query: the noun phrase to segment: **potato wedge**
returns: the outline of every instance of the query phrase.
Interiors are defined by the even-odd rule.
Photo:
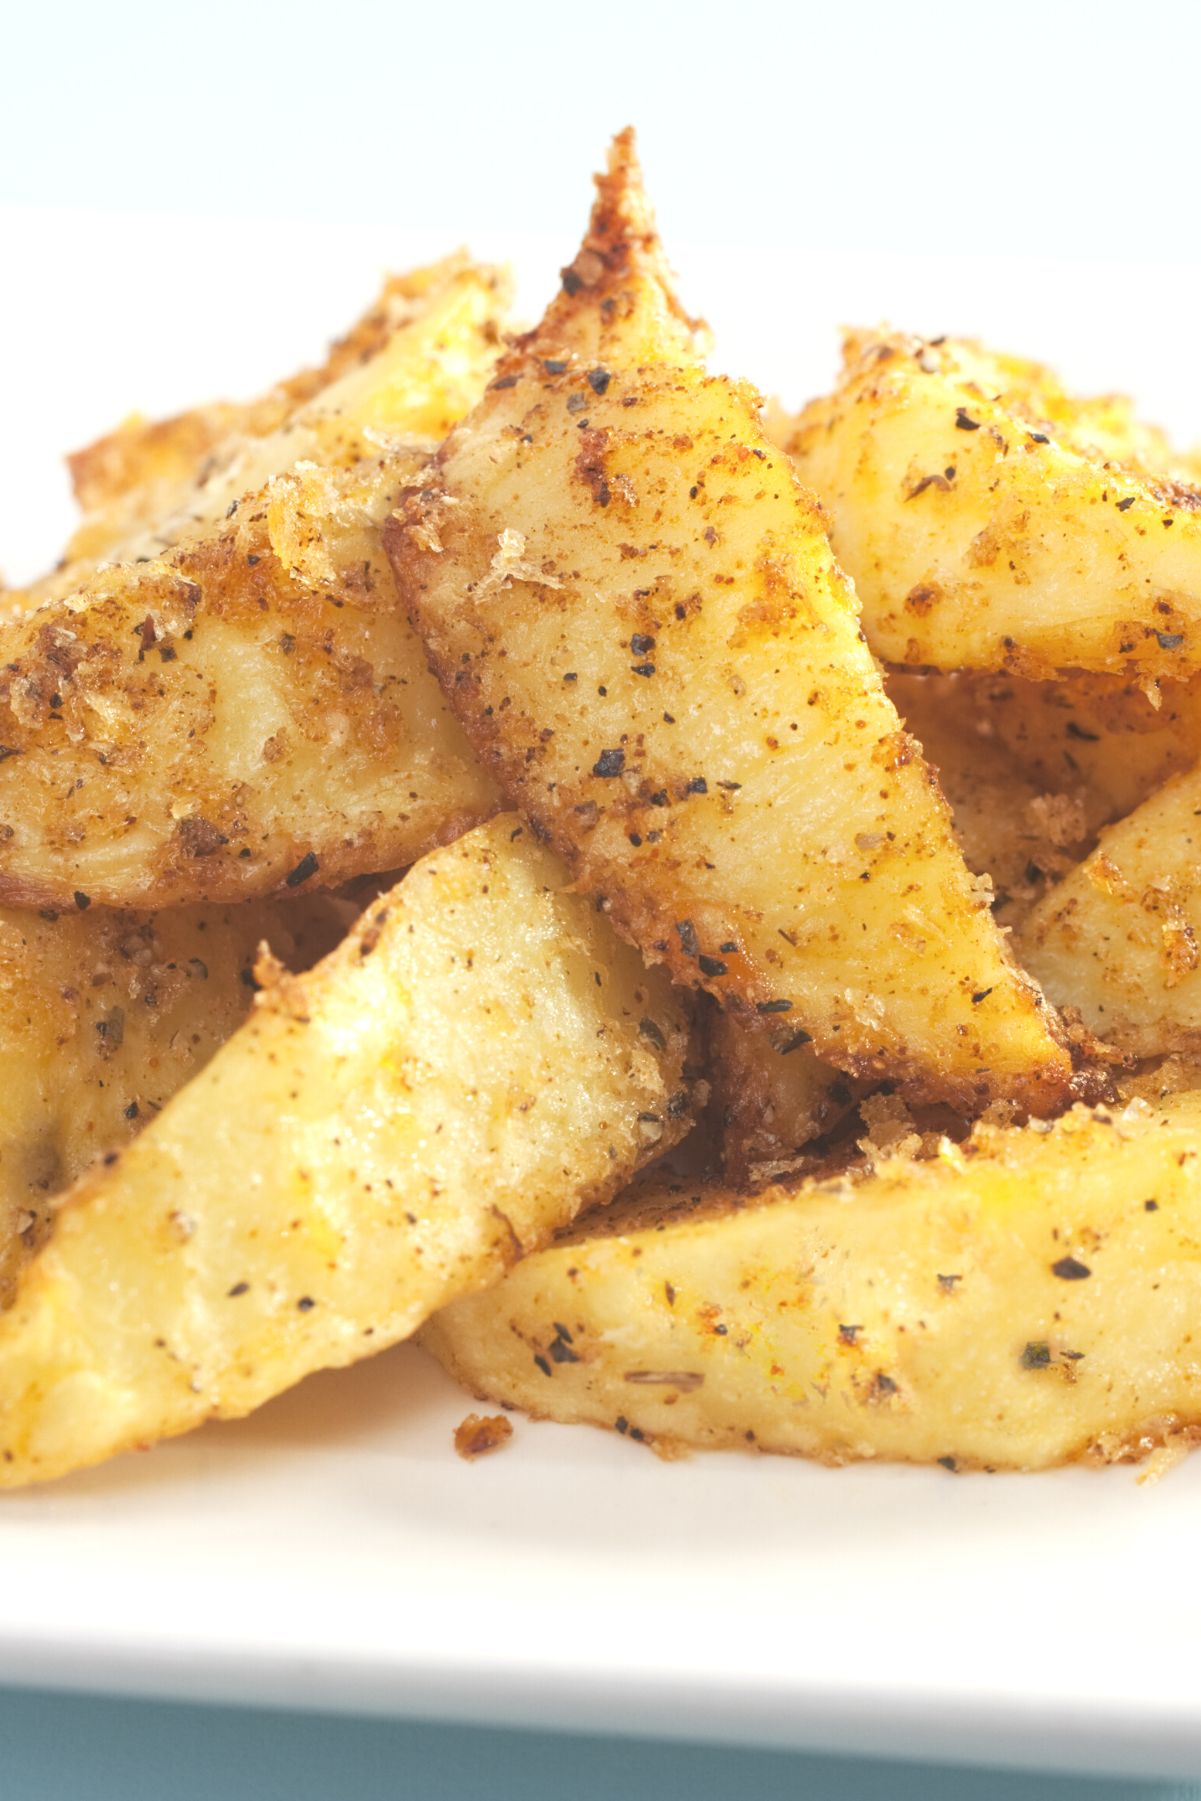
[[[378,453],[379,435],[439,439],[475,404],[497,356],[509,297],[508,276],[461,254],[387,281],[378,299],[318,367],[301,371],[247,404],[214,403],[163,421],[132,421],[67,460],[85,516],[67,547],[66,566],[27,591],[25,604],[73,590],[88,562],[135,560],[196,539],[224,517],[231,504],[305,458],[327,466]]]
[[[726,1189],[674,1188],[590,1220],[514,1269],[492,1293],[457,1302],[427,1326],[423,1341],[472,1393],[546,1417],[609,1426],[670,1451],[689,1445],[797,1453],[837,1463],[867,1456],[968,1467],[1036,1469],[1083,1457],[1128,1458],[1201,1426],[1201,1381],[1195,1340],[1201,1297],[1201,1094],[1109,1113],[1075,1109],[1049,1129],[978,1128],[971,1142],[928,1162],[886,1161],[862,1180],[813,1183],[744,1201]]]
[[[1186,677],[1201,668],[1201,489],[1177,478],[1184,465],[1165,462],[1162,435],[1133,426],[1128,410],[1112,400],[1080,401],[1068,395],[1050,371],[961,340],[926,340],[898,334],[854,333],[847,340],[842,376],[834,393],[803,410],[787,443],[801,477],[818,494],[830,519],[834,549],[860,593],[867,639],[881,659],[910,665],[997,670],[1037,677],[1077,668],[1146,680]]]
[[[246,429],[242,409],[236,403],[214,402],[162,419],[147,419],[137,413],[129,416],[115,430],[67,457],[75,498],[85,516],[69,540],[63,562],[103,557],[112,546],[151,528],[159,520],[175,514],[190,491],[199,485],[206,458],[241,426]]]
[[[1018,927],[1016,942],[1022,959],[1059,1003],[1077,1010],[1089,1030],[1116,1048],[1138,1057],[1201,1052],[1201,769],[1172,779],[1127,817],[1103,832],[1094,852],[1059,883]]]
[[[744,387],[704,376],[665,272],[628,137],[616,142],[584,244],[540,327],[504,359],[483,403],[449,439],[385,533],[400,585],[449,698],[509,797],[538,824],[647,958],[665,961],[677,981],[704,986],[727,1008],[789,1015],[827,1061],[856,1074],[883,1075],[970,1108],[1002,1094],[1042,1111],[1062,1102],[1071,1071],[1039,993],[1015,969],[955,845],[945,804],[888,699],[859,629],[854,597],[831,555],[820,515],[762,434],[755,397]]]
[[[409,433],[440,433],[482,390],[496,353],[504,288],[497,276],[462,260],[394,285],[323,371],[299,377],[244,411],[243,428],[221,442],[189,477],[178,422],[165,487],[176,481],[176,511],[145,529],[145,494],[163,504],[163,484],[96,472],[87,485],[136,514],[136,535],[103,544],[115,567],[74,562],[24,597],[44,603],[0,627],[0,902],[69,907],[76,891],[107,905],[146,908],[267,896],[320,872],[331,885],[371,870],[405,865],[495,812],[497,800],[428,671],[422,647],[396,606],[393,576],[379,545],[379,527],[431,444]]]
[[[976,673],[922,674],[893,671],[885,684],[901,715],[939,776],[969,868],[989,875],[995,889],[994,918],[1013,929],[1054,882],[1068,875],[1093,848],[1101,828],[1135,809],[1173,775],[1192,767],[1201,751],[1201,707],[1193,684],[1164,683],[1150,696],[1113,678],[1078,674],[1060,682],[1032,682],[1013,677]]]
[[[82,1181],[57,1212],[52,1236],[23,1274],[14,1306],[0,1320],[0,1486],[45,1480],[216,1416],[239,1417],[317,1368],[346,1364],[409,1334],[437,1306],[494,1279],[588,1202],[603,1201],[689,1125],[687,1003],[614,936],[549,855],[510,815],[427,858],[307,977],[280,976],[259,995],[253,1016],[126,1150]]]
[[[720,1145],[721,1165],[727,1179],[742,1188],[777,1179],[798,1167],[811,1143],[834,1128],[854,1107],[860,1088],[832,1065],[817,1057],[808,1043],[795,1043],[787,1028],[774,1032],[752,1029],[738,1016],[715,1011],[709,1023],[707,1066]]]
[[[992,711],[979,691],[985,682],[1006,684],[1010,678],[924,675],[895,671],[885,685],[906,727],[918,742],[950,805],[955,829],[969,870],[992,881],[994,918],[1009,927],[1043,894],[1049,882],[1067,873],[1092,848],[1099,824],[1111,816],[1106,806],[1081,779],[1063,771],[1058,788],[1049,789],[1036,779],[999,735]]]
[[[208,540],[148,563],[104,570],[73,600],[51,603],[0,630],[0,902],[68,908],[77,894],[107,905],[146,908],[260,897],[318,878],[330,886],[373,869],[402,866],[495,812],[497,799],[427,668],[420,643],[396,605],[392,576],[380,549],[379,528],[420,455],[398,449],[348,471],[303,470],[278,478]]]
[[[1191,767],[1201,755],[1201,691],[1196,683],[1163,682],[1147,690],[1112,678],[1075,673],[1060,682],[1030,682],[1020,678],[966,673],[940,680],[958,687],[959,699],[950,709],[964,717],[974,714],[978,729],[986,726],[1010,755],[1023,778],[1052,793],[1077,793],[1081,799],[1090,833],[1132,811],[1167,779]]]
[[[94,910],[54,916],[0,909],[0,1308],[9,1303],[18,1271],[47,1233],[54,1195],[78,1178],[96,1158],[131,1139],[201,1067],[248,1013],[255,984],[252,969],[264,941],[294,969],[306,967],[333,948],[346,929],[345,910],[329,896],[315,895],[294,901],[222,909],[200,908],[150,915]]]
[[[214,402],[165,419],[148,420],[134,413],[115,429],[67,458],[75,496],[84,513],[94,516],[135,491],[145,496],[164,486],[171,495],[177,483],[195,481],[213,448],[237,432],[258,438],[277,431],[293,413],[353,367],[372,359],[397,331],[415,325],[420,332],[429,318],[431,296],[437,306],[449,288],[490,289],[499,296],[507,293],[505,277],[496,270],[479,268],[461,253],[429,266],[388,278],[377,300],[344,336],[332,344],[323,363],[300,371],[247,402]],[[413,427],[440,437],[461,414],[454,411],[450,417]],[[147,525],[173,508],[139,503]],[[435,391],[446,381],[449,370],[431,368],[429,374]]]

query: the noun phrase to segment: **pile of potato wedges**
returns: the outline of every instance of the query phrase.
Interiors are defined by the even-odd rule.
[[[327,359],[253,400],[122,427],[70,460],[83,518],[58,567],[0,604],[0,1487],[52,1479],[215,1418],[242,1416],[316,1369],[350,1363],[415,1334],[476,1397],[536,1416],[608,1426],[670,1457],[699,1446],[1019,1469],[1176,1450],[1201,1419],[1201,468],[1115,398],[1073,398],[1049,370],[963,340],[852,332],[833,390],[790,418],[705,362],[703,331],[677,299],[627,132],[615,139],[583,242],[533,330],[512,322],[507,276],[461,256],[396,279]]]

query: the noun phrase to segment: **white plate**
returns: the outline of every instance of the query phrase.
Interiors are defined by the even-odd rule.
[[[472,1466],[454,1456],[449,1436],[468,1403],[417,1350],[404,1347],[352,1372],[318,1376],[243,1424],[223,1426],[0,1505],[0,1681],[739,1741],[769,1745],[1177,1775],[1201,1771],[1196,1544],[1201,1458],[1150,1487],[1125,1470],[991,1478],[877,1467],[832,1471],[778,1459],[711,1455],[669,1465],[615,1435],[518,1421],[510,1447]]]
[[[447,1718],[731,1739],[757,1743],[1170,1775],[1201,1772],[1201,1583],[1196,1552],[1201,1457],[1150,1487],[1125,1470],[1000,1479],[870,1467],[834,1472],[778,1460],[711,1456],[671,1465],[612,1435],[519,1423],[511,1447],[473,1467],[453,1456],[449,1433],[468,1405],[416,1351],[406,1349],[346,1374],[317,1377],[242,1425],[221,1427],[0,1506],[0,1681],[175,1696],[340,1707]],[[399,245],[381,233],[332,233],[296,282],[287,263],[296,227],[188,224],[189,277],[163,297],[132,288],[123,245],[153,237],[152,224],[12,214],[2,221],[13,266],[39,270],[37,286],[0,296],[0,341],[25,347],[5,376],[6,431],[0,439],[0,556],[15,577],[53,557],[70,517],[51,455],[107,425],[133,402],[160,408],[268,380],[319,345],[369,295],[376,266],[432,247]],[[838,320],[890,316],[920,329],[967,328],[1065,359],[1076,380],[1130,386],[1180,430],[1201,417],[1201,363],[1177,366],[1198,309],[1195,271],[836,259],[772,253],[747,272],[711,246],[680,253],[689,295],[719,326],[728,365],[793,394],[827,377]],[[571,239],[527,247],[531,303]],[[1156,334],[1113,331],[1154,291]],[[245,260],[256,272],[230,305],[230,276]],[[71,274],[90,268],[88,309]]]

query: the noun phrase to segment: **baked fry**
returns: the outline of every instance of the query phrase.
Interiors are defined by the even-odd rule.
[[[264,942],[294,969],[304,968],[331,949],[347,927],[344,910],[330,896],[316,895],[293,902],[179,910],[158,915],[73,909],[60,917],[0,908],[0,1309],[11,1301],[16,1275],[48,1231],[54,1195],[75,1181],[92,1162],[132,1138],[201,1067],[242,1020],[252,1003],[254,963]]]
[[[687,1008],[567,885],[559,866],[510,816],[425,859],[307,976],[261,971],[266,983],[251,1017],[130,1146],[80,1182],[56,1210],[51,1236],[23,1273],[12,1308],[0,1318],[0,1486],[45,1480],[214,1417],[239,1417],[317,1368],[350,1363],[411,1333],[437,1305],[493,1280],[587,1202],[603,1201],[690,1124]]]
[[[814,1055],[811,1045],[794,1042],[786,1023],[775,1033],[749,1028],[739,1016],[714,1011],[708,1029],[708,1069],[724,1174],[735,1186],[750,1187],[779,1178],[801,1166],[812,1143],[838,1125],[853,1108],[860,1089],[838,1069]]]
[[[1121,402],[1077,400],[1042,366],[994,354],[973,342],[882,333],[851,333],[846,341],[843,373],[834,394],[809,404],[786,441],[802,479],[816,492],[829,516],[834,549],[859,591],[868,641],[885,661],[950,670],[962,667],[1044,677],[1077,668],[1145,681],[1187,677],[1201,668],[1201,493],[1182,460],[1170,458],[1162,434],[1137,426]]]
[[[142,566],[122,565],[98,575],[78,600],[50,604],[0,629],[0,900],[26,906],[70,907],[77,893],[102,904],[148,908],[285,893],[315,879],[331,885],[375,869],[403,866],[496,811],[496,797],[426,667],[420,643],[396,607],[392,576],[380,549],[379,528],[421,455],[397,448],[366,465],[332,473],[310,467],[278,478],[209,539]]]
[[[993,916],[1009,927],[1043,894],[1048,882],[1068,872],[1091,847],[1108,810],[1079,777],[1063,779],[1054,790],[1037,781],[1001,737],[980,681],[953,676],[893,672],[885,685],[907,728],[918,741],[950,805],[955,829],[968,868],[991,883]],[[1005,683],[1009,678],[991,677],[990,682]]]
[[[114,566],[75,561],[24,597],[43,602],[0,625],[0,902],[67,908],[78,892],[103,905],[150,908],[268,896],[314,877],[332,885],[369,871],[406,865],[495,812],[497,801],[428,671],[423,650],[400,612],[378,529],[430,447],[412,432],[440,432],[482,390],[496,355],[504,288],[496,274],[460,259],[393,286],[322,371],[297,378],[243,411],[238,430],[211,449],[200,470],[178,472],[192,438],[177,421],[168,471],[177,510],[148,524],[147,506],[164,504],[164,482],[137,478],[159,454],[152,430],[139,455],[97,452],[84,489],[107,500],[88,530]]]
[[[1078,1458],[1132,1458],[1201,1429],[1201,1385],[1193,1341],[1201,1298],[1201,1178],[1197,1152],[1201,1095],[1193,1093],[1112,1113],[1075,1109],[1048,1129],[979,1127],[970,1142],[927,1162],[884,1158],[872,1173],[744,1198],[724,1187],[675,1186],[590,1218],[515,1269],[490,1293],[455,1303],[427,1326],[423,1341],[472,1394],[544,1417],[612,1427],[671,1454],[686,1446],[790,1452],[836,1463],[874,1457],[966,1467],[1038,1469]]]
[[[1201,773],[1196,769],[1167,783],[1127,817],[1104,831],[1093,853],[1051,890],[1017,929],[1018,954],[1060,1004],[1073,1007],[1093,1034],[1137,1058],[1201,1051]]]
[[[447,441],[385,533],[399,583],[448,696],[509,797],[547,834],[643,954],[749,1016],[787,1015],[829,1063],[974,1109],[1001,1095],[1046,1112],[1066,1098],[1071,1066],[1040,994],[1014,967],[955,845],[944,800],[886,696],[859,629],[854,597],[831,555],[820,517],[760,428],[756,398],[743,386],[704,377],[663,263],[627,135],[616,142],[584,244],[540,327],[505,357],[483,403]]]
[[[372,434],[440,440],[476,401],[498,352],[509,295],[508,277],[461,254],[388,280],[376,302],[315,368],[305,369],[247,403],[214,403],[162,421],[132,420],[68,459],[77,498],[86,514],[68,545],[64,567],[27,591],[25,604],[74,590],[90,562],[136,560],[194,540],[223,518],[230,505],[306,458],[326,467],[379,451]]]

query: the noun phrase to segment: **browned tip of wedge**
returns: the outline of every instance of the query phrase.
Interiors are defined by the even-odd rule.
[[[562,271],[563,286],[569,294],[582,288],[593,289],[606,274],[619,280],[627,276],[639,257],[662,258],[662,251],[635,146],[634,128],[628,127],[616,136],[609,147],[606,171],[594,177],[597,193],[587,231],[575,260]]]
[[[586,233],[574,260],[562,270],[562,286],[536,331],[526,341],[527,347],[572,341],[580,335],[581,324],[591,316],[592,329],[600,340],[615,330],[624,332],[642,314],[654,342],[661,343],[665,333],[677,339],[679,349],[691,358],[698,322],[685,312],[678,298],[644,185],[632,127],[627,127],[611,141],[605,171],[595,176],[597,192]]]

